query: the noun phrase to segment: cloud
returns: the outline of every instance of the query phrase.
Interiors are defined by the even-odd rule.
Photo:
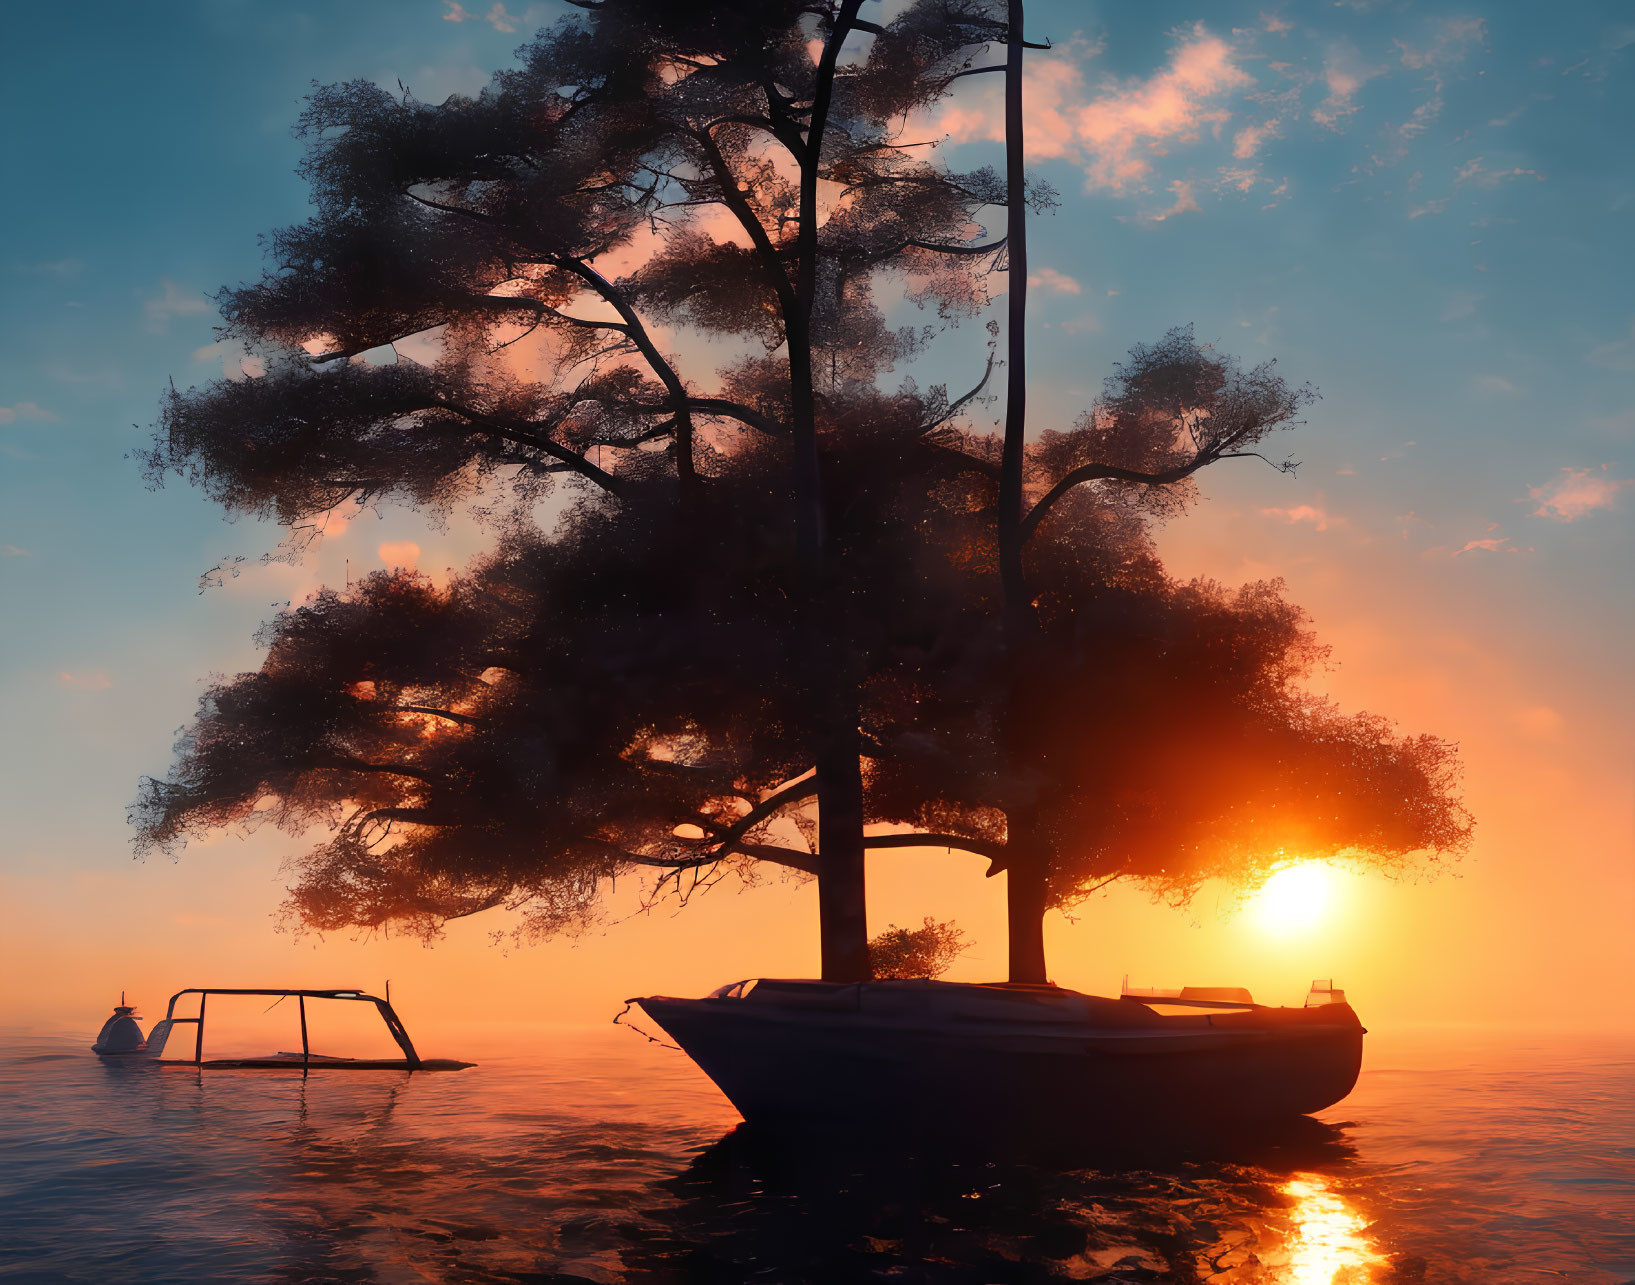
[[[1563,467],[1556,478],[1540,486],[1530,488],[1526,500],[1538,504],[1531,512],[1532,516],[1545,517],[1562,522],[1571,522],[1597,511],[1614,508],[1622,491],[1635,483],[1635,478],[1617,479],[1610,474],[1609,466],[1603,465],[1597,470]]]
[[[163,333],[167,331],[170,321],[176,317],[208,314],[211,310],[210,304],[204,297],[185,294],[170,279],[161,279],[161,294],[145,302],[146,329],[151,333]]]
[[[1080,67],[1100,49],[1081,41],[1069,56],[1030,62],[1027,81],[1030,153],[1043,159],[1069,159],[1085,170],[1087,188],[1121,192],[1144,189],[1153,173],[1153,160],[1174,145],[1195,142],[1205,127],[1223,125],[1232,113],[1215,103],[1227,91],[1252,87],[1254,79],[1237,65],[1233,46],[1198,23],[1180,31],[1164,65],[1147,77],[1105,78],[1093,89],[1086,85]],[[935,125],[956,141],[1004,141],[1001,91],[991,84],[941,110]]]
[[[1535,739],[1546,741],[1559,741],[1565,726],[1565,720],[1559,711],[1549,706],[1540,705],[1518,709],[1513,716],[1515,724],[1527,735]]]
[[[1076,136],[1089,155],[1087,174],[1090,185],[1118,190],[1145,179],[1152,168],[1147,152],[1169,143],[1192,141],[1202,126],[1229,120],[1230,113],[1207,105],[1226,91],[1251,86],[1254,80],[1234,63],[1232,47],[1197,23],[1171,54],[1169,63],[1149,78],[1110,84],[1076,115]]]
[[[383,564],[391,569],[402,568],[412,570],[417,566],[421,551],[420,547],[415,541],[402,541],[382,543],[377,552]]]
[[[503,3],[495,3],[480,18],[496,30],[503,33],[514,33],[518,28],[519,18],[508,13]],[[443,20],[456,23],[479,19],[479,15],[466,10],[458,0],[444,0],[445,8]]]
[[[1263,516],[1279,518],[1289,525],[1309,523],[1318,531],[1327,531],[1331,525],[1340,525],[1342,520],[1331,516],[1322,510],[1309,504],[1302,504],[1289,508],[1263,508],[1259,510]]]
[[[1486,34],[1485,21],[1480,18],[1468,17],[1443,19],[1436,24],[1430,41],[1425,47],[1415,47],[1402,40],[1394,41],[1400,52],[1402,66],[1411,69],[1425,69],[1461,62],[1472,46],[1482,44]]]
[[[1271,34],[1284,35],[1293,29],[1293,24],[1277,15],[1262,12],[1260,16],[1261,22],[1265,30]]]
[[[33,556],[31,552],[18,546],[10,544],[0,545],[0,557],[10,558],[15,557],[29,557]]]
[[[1149,222],[1161,222],[1184,212],[1198,212],[1201,208],[1194,195],[1193,183],[1189,181],[1176,180],[1169,185],[1175,199],[1169,207],[1146,216]]]
[[[1365,63],[1356,48],[1347,42],[1333,47],[1324,63],[1323,78],[1329,92],[1327,97],[1312,110],[1311,116],[1315,122],[1335,130],[1342,129],[1344,121],[1358,110],[1356,96],[1367,82],[1380,74],[1380,70]]]
[[[1509,537],[1498,536],[1473,540],[1468,542],[1461,548],[1455,551],[1453,556],[1457,556],[1474,551],[1503,552],[1513,553],[1519,551],[1511,546],[1511,541]]]
[[[113,682],[103,670],[96,670],[76,675],[65,671],[58,674],[57,683],[66,689],[85,692],[107,690],[114,686]]]
[[[59,419],[58,415],[43,408],[33,401],[21,401],[12,406],[0,406],[0,424],[10,424],[19,420],[30,421],[55,421]]]
[[[27,275],[66,278],[78,275],[85,267],[84,261],[72,256],[56,260],[14,265],[14,271]]]
[[[1440,315],[1440,320],[1445,323],[1467,319],[1475,314],[1478,305],[1483,299],[1482,294],[1461,290],[1453,293],[1449,298]]]
[[[1030,273],[1027,279],[1028,286],[1056,293],[1079,295],[1082,291],[1080,283],[1074,278],[1051,267],[1043,267],[1036,273]]]
[[[1615,370],[1635,370],[1635,322],[1631,322],[1629,336],[1599,346],[1591,350],[1586,356],[1586,360],[1592,364]]]
[[[1535,170],[1513,167],[1498,170],[1486,168],[1483,163],[1485,157],[1477,156],[1460,167],[1454,177],[1455,185],[1473,183],[1482,188],[1493,188],[1510,179],[1531,177],[1540,182],[1544,181],[1544,175]]]
[[[1276,136],[1279,121],[1275,118],[1259,124],[1253,124],[1246,126],[1235,133],[1233,137],[1233,156],[1237,159],[1248,159],[1256,155],[1263,143],[1268,139]]]
[[[1502,376],[1487,374],[1474,376],[1472,381],[1473,387],[1480,392],[1493,394],[1516,395],[1520,390],[1513,382]]]

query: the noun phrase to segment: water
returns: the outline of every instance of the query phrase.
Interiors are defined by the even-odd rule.
[[[736,1129],[737,1116],[683,1057],[622,1031],[568,1032],[502,1050],[438,1047],[433,1053],[483,1053],[481,1066],[458,1074],[214,1072],[103,1063],[84,1051],[91,1032],[74,1039],[13,1038],[0,1047],[0,1276],[8,1280],[907,1282],[1151,1281],[1371,1285],[1564,1281],[1592,1285],[1635,1281],[1635,1097],[1630,1046],[1372,1036],[1359,1088],[1312,1129],[1222,1158],[1103,1160],[1098,1167],[1045,1167],[874,1154],[791,1155]]]

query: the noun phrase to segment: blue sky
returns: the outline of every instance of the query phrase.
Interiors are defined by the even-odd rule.
[[[1251,363],[1270,358],[1324,395],[1287,449],[1304,463],[1293,480],[1249,464],[1206,481],[1207,503],[1165,537],[1177,568],[1234,579],[1283,574],[1337,644],[1336,694],[1468,744],[1476,794],[1501,808],[1484,833],[1496,907],[1520,898],[1527,856],[1503,827],[1548,844],[1550,818],[1571,817],[1584,878],[1608,877],[1613,909],[1634,913],[1628,678],[1635,421],[1635,176],[1628,122],[1635,118],[1635,9],[1614,3],[1109,4],[1030,0],[1030,28],[1057,48],[1029,58],[1035,170],[1061,190],[1062,209],[1033,225],[1033,426],[1071,420],[1127,345],[1182,323]],[[422,547],[421,563],[464,561],[478,541],[396,513],[361,518],[296,569],[256,563],[279,533],[224,521],[183,485],[149,492],[127,453],[145,442],[161,389],[219,373],[208,293],[259,273],[258,234],[304,216],[292,123],[310,83],[364,76],[432,100],[477,89],[557,7],[356,0],[337,5],[190,3],[17,8],[0,59],[7,194],[0,254],[0,703],[0,875],[12,915],[33,898],[48,921],[98,885],[70,880],[129,861],[123,811],[142,772],[159,772],[207,674],[253,666],[252,632],[272,609],[323,580],[380,565],[382,543]],[[976,77],[926,126],[958,164],[997,162],[991,78]],[[917,377],[959,379],[982,352],[979,329],[955,331]],[[1520,764],[1556,792],[1508,818]],[[201,595],[197,579],[226,554],[247,557],[240,577]],[[277,901],[270,847],[257,856],[262,905]]]

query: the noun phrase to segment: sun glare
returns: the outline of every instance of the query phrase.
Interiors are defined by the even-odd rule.
[[[1328,866],[1315,863],[1302,863],[1285,867],[1274,873],[1254,895],[1250,903],[1254,918],[1263,930],[1279,935],[1292,935],[1311,931],[1325,919],[1333,890],[1334,874]]]

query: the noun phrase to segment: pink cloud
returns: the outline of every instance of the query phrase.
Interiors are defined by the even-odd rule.
[[[1400,51],[1402,66],[1411,69],[1424,69],[1462,61],[1471,46],[1481,44],[1486,36],[1485,22],[1482,18],[1446,18],[1439,22],[1428,45],[1421,48],[1412,46],[1401,40],[1394,41]]]
[[[1259,511],[1263,516],[1279,518],[1288,524],[1309,523],[1318,531],[1326,531],[1331,524],[1338,525],[1341,519],[1333,518],[1324,511],[1309,504],[1302,504],[1289,508],[1263,508]]]
[[[420,547],[415,541],[405,540],[380,544],[377,552],[383,564],[389,568],[404,568],[412,570],[417,566],[421,551]]]
[[[63,672],[58,674],[57,681],[60,686],[76,691],[98,691],[110,689],[114,684],[105,672],[100,669],[86,673],[78,674]]]
[[[1149,222],[1161,222],[1182,213],[1200,211],[1201,207],[1195,197],[1192,182],[1177,180],[1170,184],[1170,189],[1175,199],[1169,207],[1147,216]]]
[[[1549,741],[1559,741],[1565,726],[1565,720],[1560,712],[1549,706],[1541,705],[1523,708],[1515,712],[1514,721],[1523,732],[1534,739]]]
[[[1456,185],[1472,182],[1483,188],[1493,188],[1510,179],[1531,177],[1540,182],[1544,181],[1544,176],[1538,171],[1516,167],[1494,170],[1483,166],[1484,157],[1478,156],[1462,165],[1455,174],[1454,181]]]
[[[1357,50],[1349,44],[1343,44],[1333,49],[1324,64],[1323,77],[1330,94],[1311,112],[1313,121],[1333,129],[1340,129],[1344,120],[1357,111],[1356,96],[1367,82],[1379,74],[1379,70],[1366,64]]]
[[[1083,292],[1080,283],[1074,278],[1051,267],[1043,267],[1036,273],[1029,273],[1028,286],[1058,293],[1077,295]]]
[[[1276,136],[1278,120],[1274,119],[1262,123],[1245,126],[1234,134],[1233,156],[1238,159],[1248,159],[1254,156],[1267,139]]]
[[[1231,45],[1207,33],[1200,22],[1172,53],[1169,63],[1149,78],[1112,85],[1078,112],[1074,132],[1089,155],[1088,174],[1091,185],[1116,189],[1144,180],[1152,168],[1147,153],[1168,143],[1192,141],[1202,126],[1227,120],[1230,113],[1207,105],[1226,91],[1251,86],[1254,80],[1234,63]]]
[[[1076,64],[1095,50],[1082,50],[1079,61],[1068,57],[1030,62],[1026,85],[1029,153],[1040,158],[1073,160],[1085,168],[1088,186],[1119,192],[1144,185],[1153,172],[1152,158],[1172,145],[1196,141],[1204,127],[1229,121],[1231,112],[1213,104],[1226,92],[1254,85],[1254,79],[1237,65],[1231,44],[1209,33],[1200,22],[1182,32],[1166,63],[1147,78],[1106,79],[1091,92]],[[986,85],[965,102],[950,105],[938,116],[936,125],[956,141],[1003,141],[1003,112],[999,87]]]
[[[1511,544],[1510,537],[1490,537],[1471,541],[1455,552],[1453,556],[1479,550],[1493,552],[1518,552]]]
[[[1530,488],[1526,499],[1537,503],[1531,514],[1563,522],[1571,522],[1599,510],[1610,509],[1616,506],[1619,494],[1623,489],[1635,484],[1635,478],[1619,479],[1611,476],[1607,464],[1595,470],[1564,467],[1556,478],[1543,485]]]
[[[518,29],[517,25],[520,19],[508,13],[503,3],[495,3],[480,18],[500,33],[513,33]],[[443,20],[455,23],[462,23],[469,20],[478,20],[480,16],[467,10],[456,0],[444,0],[445,10]]]
[[[27,421],[55,421],[60,417],[31,401],[21,401],[12,406],[0,406],[0,424],[11,424],[20,419]]]

